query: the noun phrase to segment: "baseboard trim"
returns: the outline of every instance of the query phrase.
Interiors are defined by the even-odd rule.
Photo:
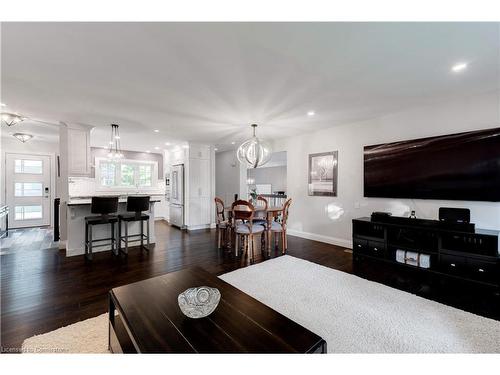
[[[317,241],[330,244],[352,249],[352,241],[334,237],[321,235],[313,233],[305,232],[291,229],[287,229],[287,234],[298,237]]]
[[[196,225],[188,226],[185,228],[189,231],[199,230],[206,229],[210,229],[210,224],[204,224],[202,225]]]
[[[59,250],[65,250],[66,248],[67,241],[65,240],[59,240],[58,246]]]

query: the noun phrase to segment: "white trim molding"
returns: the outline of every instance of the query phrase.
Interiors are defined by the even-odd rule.
[[[209,229],[211,228],[211,224],[203,224],[199,225],[193,225],[184,227],[189,231],[192,231],[204,229]]]
[[[344,239],[328,236],[321,235],[313,233],[305,232],[291,229],[287,229],[287,234],[298,237],[312,240],[321,242],[335,245],[347,248],[352,249],[352,241]]]

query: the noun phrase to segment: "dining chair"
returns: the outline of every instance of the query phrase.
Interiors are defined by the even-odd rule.
[[[267,211],[269,206],[268,201],[267,199],[260,195],[258,195],[256,199],[256,204],[259,209],[255,211],[254,222],[254,224],[257,224],[264,225],[265,228],[267,228],[268,217],[268,213]],[[262,235],[264,236],[261,236],[261,246],[264,248],[266,244],[266,240],[267,236]]]
[[[257,197],[256,206],[261,209],[255,211],[254,219],[254,223],[259,224],[266,223],[267,221],[267,215],[268,203],[267,199],[259,195]]]
[[[230,245],[230,234],[231,228],[230,221],[225,219],[225,206],[223,201],[220,197],[215,197],[216,217],[216,227],[218,242],[218,249],[220,249],[222,242]]]
[[[285,254],[287,250],[287,242],[286,229],[289,210],[291,203],[292,198],[288,198],[285,202],[282,209],[281,214],[281,222],[276,221],[272,221],[270,227],[268,228],[270,235],[274,233],[275,249],[279,248],[278,247],[277,241],[278,239],[277,234],[279,233],[281,235],[282,249],[282,254]]]
[[[253,262],[254,257],[255,239],[255,235],[264,235],[265,229],[263,225],[255,224],[254,221],[255,207],[250,202],[243,200],[238,200],[233,203],[231,207],[233,223],[233,228],[235,235],[235,255],[238,256],[239,244],[240,237],[243,239],[243,247],[245,251],[250,250],[250,261]]]

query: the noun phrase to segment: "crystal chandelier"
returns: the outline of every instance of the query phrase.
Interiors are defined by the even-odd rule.
[[[253,137],[242,143],[239,147],[237,151],[237,157],[240,163],[245,164],[249,167],[256,168],[265,164],[269,161],[271,157],[272,151],[270,144],[264,140],[260,139],[256,136],[256,130],[257,124],[252,124],[253,132]]]
[[[122,158],[123,156],[122,152],[121,151],[120,144],[119,125],[115,124],[111,124],[111,138],[109,142],[108,153],[108,158],[115,159]]]
[[[2,112],[1,115],[1,117],[5,124],[10,127],[11,126],[15,125],[25,120],[26,118],[20,115],[14,113]]]

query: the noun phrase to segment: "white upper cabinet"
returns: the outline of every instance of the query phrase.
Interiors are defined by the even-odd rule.
[[[90,139],[90,129],[71,128],[69,126],[67,130],[68,162],[68,176],[88,176],[91,172],[91,162]]]
[[[208,145],[195,144],[191,143],[189,147],[189,158],[192,159],[202,159],[209,160],[210,158],[210,146]]]
[[[184,164],[186,161],[186,156],[187,150],[183,148],[178,148],[169,152],[169,164],[171,165],[175,165]]]

